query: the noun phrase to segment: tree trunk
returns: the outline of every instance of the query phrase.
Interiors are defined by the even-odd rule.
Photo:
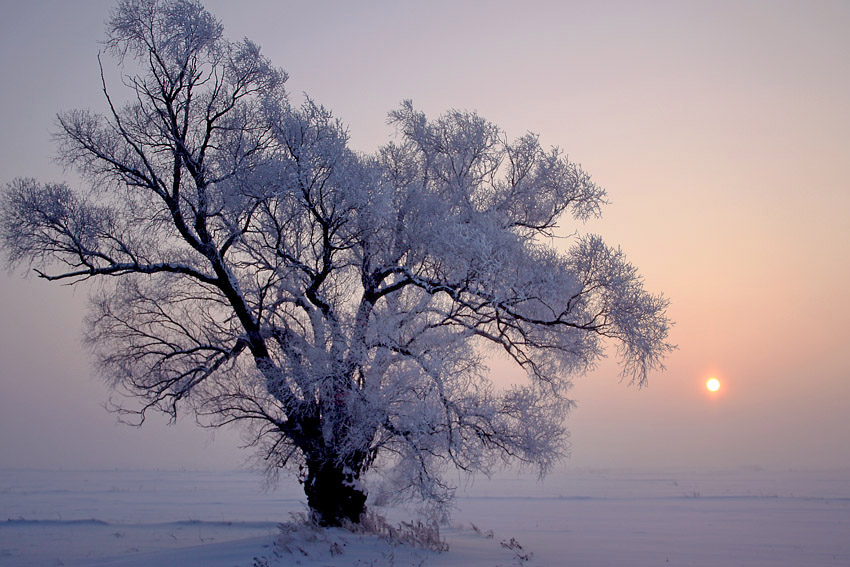
[[[361,488],[359,480],[359,473],[330,459],[308,460],[307,465],[308,469],[304,489],[313,518],[320,526],[331,527],[340,526],[345,519],[353,523],[359,523],[361,515],[365,512],[366,492]]]

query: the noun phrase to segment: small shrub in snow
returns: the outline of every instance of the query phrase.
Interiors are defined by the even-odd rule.
[[[530,561],[534,555],[532,552],[527,552],[519,542],[513,537],[508,540],[503,540],[500,542],[501,546],[514,552],[516,559],[521,563]]]
[[[371,534],[376,535],[393,545],[406,545],[416,548],[439,552],[449,551],[448,544],[441,539],[438,522],[432,520],[424,521],[418,520],[411,522],[402,522],[398,525],[394,525],[388,522],[386,518],[372,511],[367,511],[361,518],[359,524],[347,523],[343,526],[354,533]]]
[[[285,552],[293,555],[310,556],[312,547],[324,547],[324,544],[328,544],[331,555],[342,553],[342,547],[327,531],[321,528],[305,513],[292,513],[290,522],[279,524],[280,534],[276,542],[276,547]]]
[[[473,523],[470,523],[472,530],[478,535],[484,537],[488,539],[492,539],[494,537],[494,533],[491,529],[484,532]]]

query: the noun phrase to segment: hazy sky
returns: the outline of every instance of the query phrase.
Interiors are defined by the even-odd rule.
[[[678,345],[663,373],[651,375],[649,388],[639,389],[620,384],[612,361],[576,381],[577,408],[568,418],[573,440],[571,467],[850,467],[850,78],[850,2],[780,2],[311,2],[210,0],[205,3],[233,38],[249,37],[290,74],[289,89],[296,101],[306,92],[349,125],[353,147],[370,152],[390,138],[385,115],[407,97],[432,117],[449,108],[476,110],[514,137],[533,130],[546,145],[558,145],[608,190],[610,201],[602,220],[564,229],[601,233],[609,244],[619,244],[644,275],[646,287],[671,298],[672,341]],[[0,276],[0,467],[85,467],[234,468],[244,460],[236,434],[219,432],[213,440],[189,422],[166,430],[159,419],[139,430],[121,426],[102,407],[110,392],[91,371],[79,339],[88,292],[21,277],[20,271]],[[51,139],[55,113],[72,108],[103,109],[96,57],[112,1],[4,0],[0,32],[0,184],[19,176],[61,180]],[[709,395],[703,384],[713,374],[723,382],[720,392]],[[107,76],[118,77],[114,65],[106,60]]]

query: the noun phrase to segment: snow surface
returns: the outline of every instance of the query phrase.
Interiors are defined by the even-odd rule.
[[[684,565],[791,566],[850,565],[850,471],[809,472],[752,469],[720,472],[562,471],[540,483],[528,476],[505,473],[491,480],[480,478],[462,489],[449,525],[440,529],[451,550],[441,553],[393,545],[377,538],[338,530],[316,531],[290,523],[290,532],[282,536],[278,524],[305,510],[299,485],[286,479],[275,492],[262,492],[258,477],[249,472],[137,471],[38,471],[0,470],[0,566],[161,567],[350,566],[410,565],[487,567],[520,565],[539,566]],[[402,509],[380,509],[394,523],[411,517]]]

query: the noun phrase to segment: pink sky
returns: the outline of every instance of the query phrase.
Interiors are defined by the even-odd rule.
[[[568,418],[573,437],[571,467],[686,467],[850,467],[850,348],[850,293],[850,5],[845,2],[619,2],[588,3],[431,2],[303,3],[206,1],[231,37],[250,36],[291,78],[288,88],[296,101],[305,91],[349,125],[354,147],[369,152],[389,139],[385,113],[407,97],[432,116],[450,108],[475,109],[514,136],[536,131],[544,144],[558,145],[608,190],[610,201],[602,219],[583,226],[565,224],[564,232],[598,232],[611,244],[619,244],[644,275],[646,286],[671,298],[672,341],[680,347],[669,359],[667,372],[651,376],[649,387],[641,390],[618,383],[617,370],[607,361],[590,375],[577,378],[573,394],[580,405]],[[218,434],[214,441],[188,423],[166,433],[157,423],[140,431],[118,426],[100,406],[110,393],[91,373],[78,339],[87,290],[62,288],[16,274],[0,278],[3,313],[0,335],[0,467],[237,467],[243,459],[236,434]],[[0,97],[0,183],[21,175],[60,180],[50,136],[55,112],[76,107],[102,109],[96,56],[111,1],[33,1],[5,7],[0,29],[0,64],[4,85]],[[720,392],[710,396],[703,384],[713,374],[723,382]],[[510,373],[496,359],[492,365],[501,377]]]

